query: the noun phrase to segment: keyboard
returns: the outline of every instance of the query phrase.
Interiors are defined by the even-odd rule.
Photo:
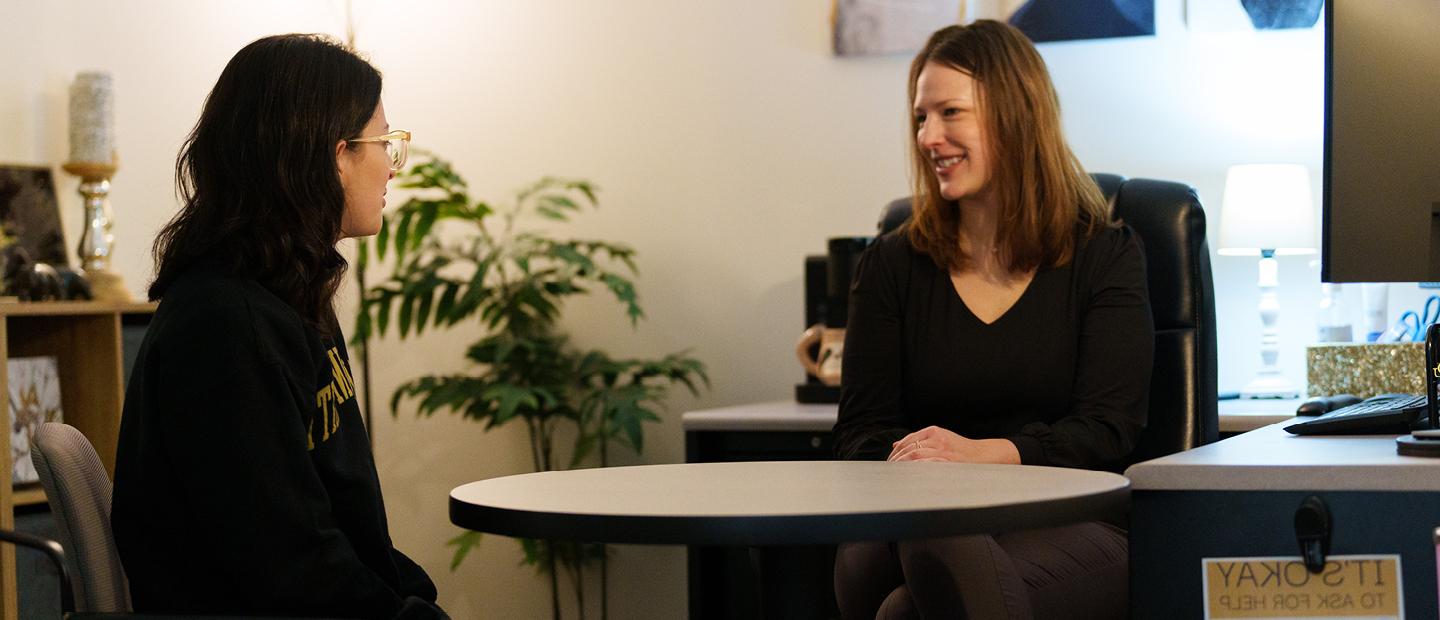
[[[1287,432],[1299,435],[1326,434],[1374,434],[1407,433],[1416,428],[1427,428],[1429,423],[1425,395],[1370,399],[1331,411],[1311,419],[1284,427]]]

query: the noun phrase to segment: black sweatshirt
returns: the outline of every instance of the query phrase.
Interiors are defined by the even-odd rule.
[[[340,338],[323,338],[288,305],[253,280],[223,276],[212,267],[199,266],[178,278],[165,294],[144,338],[127,390],[117,456],[112,523],[136,612],[384,618],[439,618],[435,588],[425,571],[392,546],[375,465],[358,407],[346,350]]]
[[[1057,268],[1040,268],[1016,303],[990,325],[975,317],[956,293],[948,271],[911,247],[904,227],[877,240],[862,256],[850,297],[839,414],[835,430],[837,456],[846,459],[886,459],[893,441],[932,424],[973,439],[1004,438],[1016,443],[1023,464],[1118,470],[1123,467],[1145,423],[1154,343],[1143,256],[1137,237],[1129,227],[1106,229],[1078,246],[1072,261]]]

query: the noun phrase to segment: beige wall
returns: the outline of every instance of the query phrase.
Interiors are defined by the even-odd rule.
[[[652,428],[644,462],[683,461],[679,413],[687,409],[786,397],[800,373],[789,352],[802,326],[800,273],[803,255],[823,252],[825,237],[870,232],[880,204],[905,193],[905,57],[834,59],[828,50],[829,1],[738,0],[722,3],[654,1],[398,2],[355,0],[358,44],[386,74],[385,104],[392,126],[413,130],[417,145],[450,157],[480,196],[503,202],[511,191],[543,174],[587,177],[602,186],[602,208],[573,226],[576,235],[629,241],[640,252],[640,290],[650,319],[633,332],[609,302],[576,302],[568,315],[579,342],[624,355],[654,355],[689,347],[710,366],[715,389],[699,400],[677,396],[664,423]],[[114,187],[118,267],[137,293],[150,276],[147,246],[154,232],[173,212],[173,157],[222,66],[239,47],[261,35],[290,31],[344,32],[344,4],[334,0],[57,2],[5,2],[0,34],[0,161],[57,165],[66,155],[65,87],[77,70],[102,69],[115,74],[121,168]],[[1319,186],[1321,43],[1320,32],[1196,34],[1184,29],[1181,0],[1158,0],[1155,38],[1052,44],[1042,48],[1060,90],[1072,142],[1091,170],[1191,181],[1217,207],[1226,164],[1252,161],[1292,161],[1308,164]],[[513,542],[493,537],[455,573],[448,571],[446,492],[464,481],[527,470],[528,460],[520,428],[485,433],[476,425],[446,417],[418,420],[407,409],[397,419],[376,411],[377,454],[396,544],[425,565],[441,586],[441,602],[458,617],[541,617],[549,601],[544,582],[516,566],[520,554]],[[611,598],[615,617],[679,617],[686,607],[683,551],[671,548],[622,547],[616,551]],[[1253,261],[1220,257],[1215,264],[1222,320],[1222,389],[1237,389],[1258,363]],[[451,335],[377,344],[372,383],[381,404],[398,382],[424,371],[455,371],[470,329]],[[1300,380],[1300,346],[1311,339],[1318,277],[1301,259],[1281,259],[1286,311],[1282,365]],[[74,246],[80,217],[72,178],[61,177],[63,215]]]

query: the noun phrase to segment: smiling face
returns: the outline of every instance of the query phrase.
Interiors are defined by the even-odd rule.
[[[989,192],[991,150],[985,133],[977,96],[978,83],[969,74],[943,64],[928,61],[922,69],[916,82],[914,108],[917,146],[928,157],[931,171],[936,175],[942,197],[948,200],[985,199]]]
[[[350,143],[346,141],[340,141],[337,146],[336,157],[340,180],[344,191],[345,202],[341,225],[341,238],[363,237],[376,234],[380,228],[388,181],[395,176],[390,167],[390,160],[383,142]],[[376,105],[373,115],[358,137],[367,137],[384,135],[390,131],[382,103]]]

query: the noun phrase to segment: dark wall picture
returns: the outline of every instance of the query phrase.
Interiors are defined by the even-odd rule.
[[[1241,3],[1255,28],[1261,30],[1278,29],[1309,28],[1317,23],[1324,0],[1241,0]]]
[[[1057,41],[1155,35],[1154,0],[1029,0],[1008,17],[1009,23],[1015,26],[1037,43]]]
[[[47,167],[31,166],[0,165],[0,224],[8,235],[15,238],[17,245],[23,248],[32,260],[56,266],[68,266],[54,182],[51,170]]]
[[[921,47],[930,33],[948,24],[969,23],[978,19],[1005,21],[1017,27],[1037,43],[1060,41],[1153,35],[1155,31],[1154,16],[1154,0],[835,0],[834,27],[834,47],[836,55],[859,55],[913,53]],[[1237,0],[1204,0],[1210,2]]]
[[[1304,29],[1314,27],[1319,21],[1324,4],[1324,0],[1186,0],[1186,21],[1190,29],[1199,31]]]

